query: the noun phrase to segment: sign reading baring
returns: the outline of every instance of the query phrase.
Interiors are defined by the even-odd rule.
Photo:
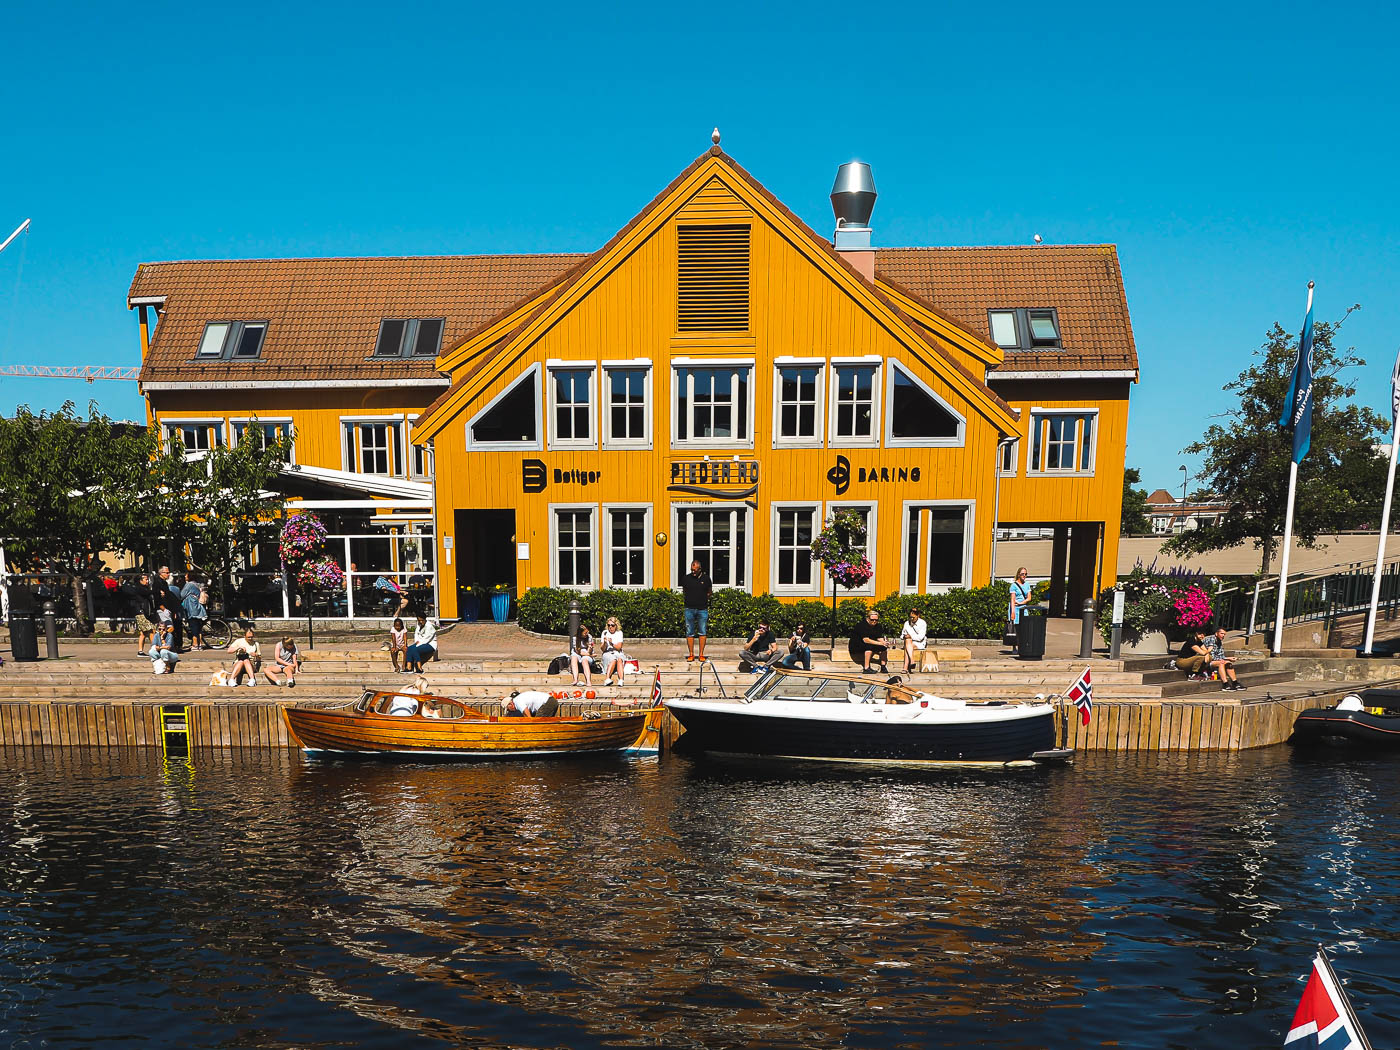
[[[667,490],[722,499],[742,499],[757,493],[760,463],[756,460],[672,460],[670,464],[670,483]]]

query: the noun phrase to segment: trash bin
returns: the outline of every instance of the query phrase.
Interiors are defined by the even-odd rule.
[[[14,660],[18,662],[33,662],[38,660],[38,633],[36,619],[32,613],[16,613],[12,611],[9,622],[10,646]]]
[[[1024,609],[1017,627],[1017,638],[1018,658],[1024,660],[1039,660],[1044,657],[1046,641],[1047,618],[1043,609]]]

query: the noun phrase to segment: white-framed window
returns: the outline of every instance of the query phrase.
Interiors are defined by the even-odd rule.
[[[260,357],[267,328],[267,321],[229,321],[206,323],[195,355],[197,360],[252,360]]]
[[[773,444],[793,447],[820,447],[823,439],[825,362],[821,360],[780,360],[775,363],[773,421]]]
[[[541,365],[534,364],[509,384],[468,420],[465,426],[466,448],[477,450],[541,450],[543,428],[541,414],[540,381]]]
[[[1056,409],[1032,408],[1030,422],[1030,459],[1027,466],[1027,474],[1068,474],[1093,475],[1095,466],[1098,409]]]
[[[629,362],[604,362],[603,406],[604,422],[603,442],[611,447],[651,448],[651,362],[634,361]]]
[[[225,425],[223,419],[210,418],[206,419],[166,419],[161,421],[162,432],[166,443],[167,450],[173,450],[177,440],[183,447],[186,453],[205,452],[225,446]]]
[[[688,571],[692,561],[698,560],[711,578],[715,588],[732,587],[749,590],[750,570],[750,508],[745,505],[680,505],[672,504],[675,561],[674,580],[679,581]]]
[[[1171,516],[1155,516],[1151,518],[1151,527],[1153,532],[1159,534],[1164,534],[1171,531]]]
[[[751,382],[753,362],[737,362],[673,363],[673,397],[672,444],[690,446],[753,447]]]
[[[849,501],[837,500],[826,503],[824,523],[826,519],[841,511],[855,512],[862,518],[866,531],[865,553],[873,568],[877,566],[876,560],[878,532],[878,505],[876,501]],[[850,590],[838,587],[839,596],[870,596],[876,593],[877,584],[884,585],[882,581],[878,581],[876,574],[872,576],[865,586]],[[829,579],[824,577],[824,593],[829,595],[832,584]]]
[[[650,586],[651,572],[651,508],[649,504],[628,506],[603,504],[604,524],[604,585],[611,588],[636,589]]]
[[[975,504],[961,501],[905,501],[904,510],[900,589],[904,593],[937,593],[970,586],[972,565],[972,544]]]
[[[597,579],[595,559],[597,506],[590,504],[550,504],[550,538],[551,586],[590,591],[595,588]]]
[[[231,445],[236,447],[241,444],[249,434],[265,446],[285,438],[288,443],[285,449],[284,462],[295,463],[294,450],[294,433],[291,418],[268,419],[232,418],[230,422]]]
[[[593,365],[578,365],[550,362],[548,366],[549,410],[550,427],[549,448],[596,447],[593,424],[593,388],[595,369]]]
[[[818,517],[820,510],[820,504],[774,502],[771,507],[772,530],[770,540],[770,593],[777,595],[805,595],[814,596],[819,595],[822,566],[811,558],[811,547],[819,528]]]
[[[1016,438],[1001,444],[998,451],[998,473],[1004,476],[1016,476],[1020,455],[1020,439]]]
[[[434,476],[434,450],[433,443],[431,439],[424,444],[411,444],[412,477],[430,479]]]
[[[831,367],[833,375],[829,434],[831,445],[873,445],[879,442],[878,412],[880,377],[880,366],[877,360],[843,361],[836,360]]]
[[[404,477],[404,420],[399,417],[368,417],[352,418],[342,417],[342,469],[354,473],[400,477]]]
[[[885,442],[887,447],[959,447],[964,444],[965,420],[940,396],[898,361],[889,360],[886,388],[886,427]]]

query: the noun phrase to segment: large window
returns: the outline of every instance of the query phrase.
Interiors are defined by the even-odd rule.
[[[594,369],[590,367],[550,367],[550,416],[553,429],[550,439],[550,447],[576,447],[594,444],[592,422],[592,390]]]
[[[892,446],[949,446],[962,444],[964,422],[942,398],[898,363],[891,360],[889,364],[889,379],[887,412],[888,428],[886,443]]]
[[[752,366],[746,363],[713,367],[676,367],[675,372],[675,393],[674,436],[677,443],[729,446],[752,443],[750,416],[750,380]]]
[[[779,364],[776,369],[774,420],[774,438],[776,443],[793,444],[819,444],[822,436],[823,384],[823,366],[821,362]]]
[[[1095,424],[1097,413],[1085,411],[1065,412],[1033,409],[1031,415],[1031,454],[1028,473],[1088,474],[1093,472],[1095,459]]]
[[[409,319],[385,319],[381,323],[373,356],[386,357],[436,356],[440,348],[445,323],[443,318]]]
[[[623,446],[645,446],[650,444],[650,416],[649,409],[650,371],[647,367],[605,366],[604,373],[605,402],[604,407],[605,428],[604,440],[608,445]]]
[[[928,505],[906,504],[901,589],[905,592],[938,592],[970,585],[970,568],[971,554],[969,545],[971,506],[964,504],[945,505],[941,504]]]
[[[605,542],[606,586],[616,588],[642,588],[647,586],[650,574],[650,507],[617,507],[605,506]]]
[[[535,364],[482,408],[466,425],[468,448],[538,449],[541,429],[538,392],[539,366]]]
[[[834,396],[832,400],[832,421],[831,432],[833,441],[841,443],[874,443],[878,437],[875,420],[879,366],[875,364],[856,364],[836,363],[834,367]]]
[[[677,581],[687,572],[692,561],[697,560],[711,577],[715,588],[727,587],[748,588],[748,507],[742,506],[727,509],[675,508],[676,562],[675,577]]]
[[[227,322],[213,322],[206,324],[196,354],[196,359],[247,360],[259,359],[268,323],[260,321],[231,321]]]
[[[358,420],[342,422],[342,444],[343,470],[356,473],[402,477],[404,472],[403,451],[403,421]]]
[[[988,311],[989,327],[993,343],[1004,349],[1024,351],[1057,348],[1062,346],[1057,310],[1050,308],[1019,308],[992,310]]]
[[[249,439],[257,441],[261,447],[266,447],[284,439],[286,443],[283,452],[283,461],[290,463],[294,462],[292,423],[290,419],[274,420],[231,419],[232,444],[236,446]]]
[[[199,452],[207,452],[224,445],[224,426],[221,420],[188,421],[166,422],[162,424],[167,447],[173,450],[177,442],[182,445],[186,453]]]
[[[594,588],[594,516],[597,509],[591,506],[562,506],[551,508],[553,519],[552,544],[553,586],[588,590]]]
[[[771,587],[774,594],[817,594],[821,566],[811,558],[811,544],[815,538],[819,506],[775,504],[773,510],[772,559]]]

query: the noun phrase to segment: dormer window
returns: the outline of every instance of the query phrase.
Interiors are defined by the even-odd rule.
[[[1055,308],[1019,308],[988,311],[990,334],[994,343],[1002,349],[1019,351],[1060,348],[1062,344],[1057,313]]]
[[[434,357],[439,353],[445,322],[444,318],[408,319],[386,319],[382,320],[373,357]]]
[[[260,321],[237,321],[233,322],[211,322],[206,325],[195,357],[201,360],[250,360],[259,359],[268,323]]]

